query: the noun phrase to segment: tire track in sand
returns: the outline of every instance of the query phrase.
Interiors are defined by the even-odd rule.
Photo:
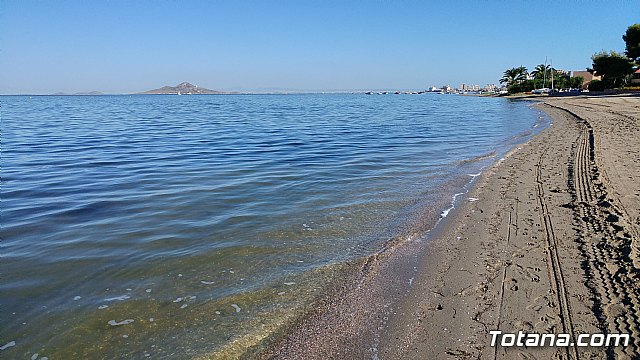
[[[575,335],[570,303],[567,288],[561,264],[561,260],[558,251],[558,244],[549,212],[547,203],[545,201],[544,185],[542,177],[543,160],[546,154],[546,148],[541,155],[536,166],[536,195],[540,210],[541,222],[544,224],[546,247],[548,259],[547,263],[552,290],[551,291],[555,293],[558,304],[563,333],[567,333],[571,335],[572,339],[575,339]],[[578,351],[576,347],[565,347],[567,358],[579,359]]]
[[[569,162],[569,173],[568,186],[572,196],[572,203],[566,205],[574,210],[574,219],[581,253],[583,257],[582,266],[586,276],[585,284],[590,290],[593,296],[593,309],[603,333],[624,333],[630,335],[629,347],[609,347],[606,352],[608,359],[621,358],[634,359],[640,357],[640,296],[638,288],[639,270],[634,265],[631,248],[632,237],[624,228],[630,226],[622,216],[619,201],[610,197],[604,184],[608,183],[597,167],[593,128],[588,122],[569,110],[554,106],[574,117],[583,128],[573,147],[572,156]]]

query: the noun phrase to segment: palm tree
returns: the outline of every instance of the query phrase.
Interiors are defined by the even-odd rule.
[[[546,87],[546,84],[551,75],[556,71],[550,66],[552,65],[542,64],[541,64],[536,66],[535,70],[531,73],[534,76],[535,80],[543,80],[543,83],[542,87]]]
[[[545,75],[543,74],[549,73],[550,69],[550,65],[541,64],[536,66],[534,71],[530,74],[532,75],[536,78],[542,77]]]
[[[524,66],[520,66],[520,67],[508,69],[503,74],[503,76],[499,83],[503,84],[506,83],[508,87],[516,83],[522,83],[522,81],[526,80],[527,74],[527,70]]]
[[[528,75],[528,71],[526,67],[522,66],[516,68],[519,74],[518,78],[518,82],[520,83],[525,80],[526,80]]]

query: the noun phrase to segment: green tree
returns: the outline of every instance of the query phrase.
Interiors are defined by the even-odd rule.
[[[534,76],[535,86],[537,88],[541,88],[546,87],[546,84],[549,79],[550,72],[551,68],[550,65],[540,64],[535,67],[535,69],[530,74]]]
[[[578,77],[574,77],[570,78],[570,87],[573,88],[581,89],[584,82],[584,78],[580,76],[576,76]]]
[[[534,84],[534,80],[524,80],[520,83],[515,83],[509,86],[507,90],[511,94],[512,94],[531,91],[535,88]]]
[[[623,38],[626,44],[626,48],[625,53],[631,60],[637,63],[640,62],[640,24],[635,24],[628,27],[625,34]]]
[[[603,91],[605,88],[604,84],[602,81],[595,79],[597,80],[593,80],[589,83],[588,88],[591,91]]]
[[[560,71],[561,72],[559,72],[554,69],[552,69],[554,83],[553,87],[557,89],[566,89],[571,87],[570,77],[568,73]]]
[[[536,80],[543,79],[546,77],[548,78],[551,68],[551,65],[540,64],[535,67],[534,71],[531,72],[531,76],[532,74]]]
[[[569,83],[567,78],[562,76],[556,76],[554,79],[554,86],[553,84],[554,89],[565,89],[570,87]]]
[[[602,76],[602,81],[606,89],[607,88],[615,88],[623,85],[627,76],[633,72],[633,64],[629,59],[614,51],[607,52],[603,51],[592,56],[592,69],[588,70],[599,76]]]
[[[522,66],[516,68],[519,74],[519,82],[521,83],[525,80],[526,80],[528,75],[528,71],[526,67]]]
[[[502,84],[506,84],[508,86],[510,86],[517,83],[518,73],[516,68],[511,68],[513,69],[508,69],[504,71],[503,76],[500,80],[501,85]]]
[[[522,66],[516,68],[512,68],[504,71],[503,76],[500,80],[500,84],[506,84],[508,87],[515,84],[519,84],[526,80],[527,74],[527,69]]]

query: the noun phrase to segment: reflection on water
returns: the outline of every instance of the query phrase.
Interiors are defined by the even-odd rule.
[[[376,251],[402,227],[429,228],[476,172],[500,156],[509,145],[524,140],[539,128],[540,115],[523,103],[497,99],[451,96],[370,96],[353,94],[345,95],[117,96],[85,97],[1,97],[3,113],[2,150],[1,308],[3,323],[0,333],[1,354],[14,357],[48,356],[52,358],[158,356],[179,358],[207,355],[233,356],[292,321],[326,285],[346,269],[348,262]]]

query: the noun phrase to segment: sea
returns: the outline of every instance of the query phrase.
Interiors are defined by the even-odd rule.
[[[355,262],[383,249],[386,243],[411,226],[427,232],[461,202],[479,174],[549,124],[549,119],[529,102],[501,98],[435,94],[288,94],[284,95],[226,95],[0,96],[1,134],[0,357],[29,359],[116,358],[233,358],[262,345],[275,334],[282,333],[306,313],[328,285],[341,281],[341,273]]]

